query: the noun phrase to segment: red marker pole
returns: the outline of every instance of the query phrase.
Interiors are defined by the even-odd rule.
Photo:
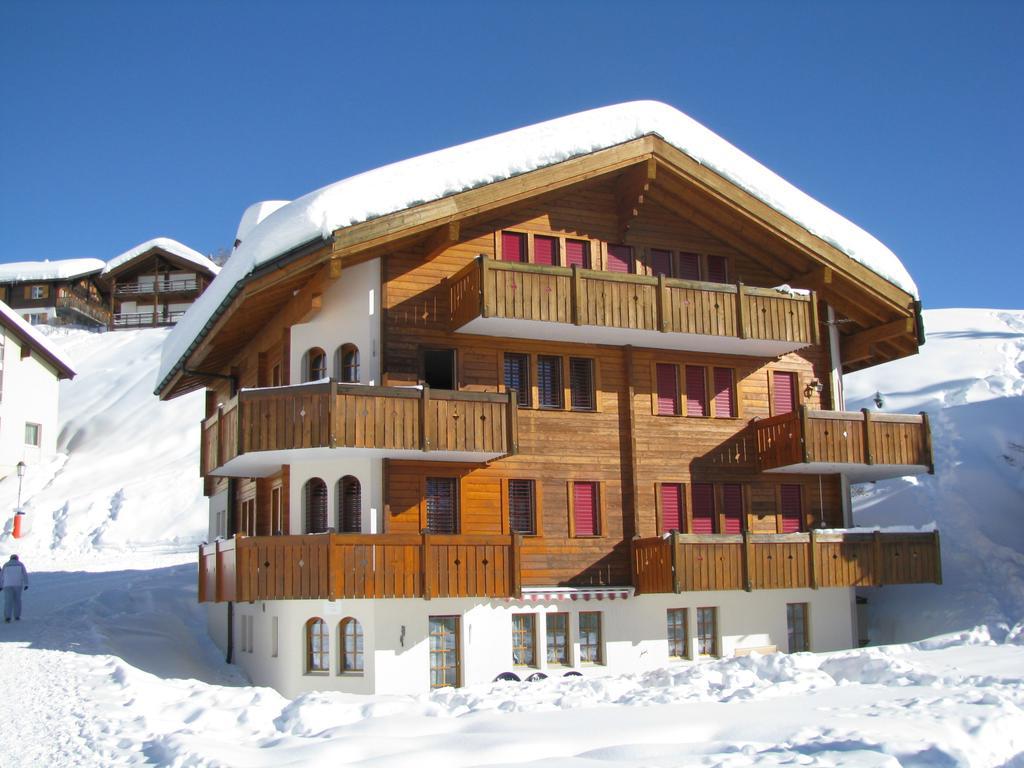
[[[20,539],[22,535],[22,520],[24,516],[24,512],[20,510],[17,510],[13,522],[13,538]]]

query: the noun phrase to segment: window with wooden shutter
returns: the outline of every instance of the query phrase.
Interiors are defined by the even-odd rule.
[[[600,535],[598,482],[573,482],[572,487],[572,498],[573,506],[572,513],[574,528],[574,535],[578,537]]]
[[[502,232],[501,239],[501,255],[502,261],[523,263],[527,261],[526,235],[522,233],[508,232]]]
[[[339,480],[337,486],[337,506],[340,515],[339,528],[342,532],[351,533],[358,533],[362,531],[361,518],[361,485],[356,477],[348,475]]]
[[[538,265],[555,266],[559,264],[558,252],[559,240],[554,237],[536,235],[534,238],[534,263]]]
[[[593,359],[570,357],[569,362],[570,388],[570,401],[572,410],[581,411],[595,411],[595,397],[593,367],[594,363]]]
[[[722,486],[722,492],[723,534],[738,534],[742,532],[743,526],[743,500],[742,485],[733,483],[727,483]]]
[[[326,483],[321,478],[311,478],[304,486],[304,507],[306,522],[306,533],[321,533],[327,531],[328,525],[328,497]]]
[[[577,266],[583,269],[591,269],[590,247],[590,243],[586,241],[567,239],[565,244],[566,254],[566,266],[569,267]]]
[[[433,478],[427,477],[426,485],[427,529],[429,533],[438,534],[458,534],[457,482],[455,478]]]
[[[696,366],[686,365],[685,369],[686,389],[686,415],[699,417],[708,416],[706,372],[705,366]]]
[[[656,411],[657,415],[679,415],[679,394],[677,365],[658,363],[656,367],[656,374],[657,404]]]
[[[683,485],[679,483],[662,483],[659,489],[661,513],[661,532],[684,531],[685,527],[685,516],[683,504]]]
[[[709,534],[714,533],[714,516],[715,512],[714,497],[714,486],[709,483],[693,483],[691,487],[692,501],[692,523],[690,533],[699,534]]]
[[[650,252],[651,269],[654,276],[659,276],[672,277],[672,256],[671,251],[660,249],[651,249]]]
[[[506,353],[504,357],[504,382],[507,390],[515,389],[517,393],[517,404],[521,407],[531,407],[532,397],[530,381],[530,362],[529,355],[517,353]]]
[[[788,653],[802,652],[810,650],[809,643],[808,620],[808,603],[802,603],[787,604],[787,623]]]
[[[802,487],[796,484],[782,484],[780,490],[780,495],[782,526],[782,533],[795,533],[803,530]]]
[[[562,358],[558,356],[548,356],[542,355],[537,357],[538,398],[540,408],[562,409],[564,400],[562,381]]]
[[[607,271],[619,273],[631,273],[634,271],[633,262],[633,254],[632,247],[623,245],[613,245],[609,244],[607,247]]]
[[[796,407],[796,376],[795,372],[772,371],[773,393],[773,410],[775,416],[794,411]]]
[[[718,418],[727,418],[734,417],[736,413],[734,386],[734,372],[732,368],[714,367],[713,372],[714,400],[714,416]]]
[[[509,530],[514,533],[518,533],[526,535],[536,535],[536,525],[535,484],[533,480],[512,479],[508,480],[508,508]]]
[[[680,253],[678,257],[679,263],[679,278],[687,280],[699,281],[701,279],[700,264],[700,258],[698,254],[694,253]]]
[[[724,256],[710,255],[706,255],[707,271],[706,279],[708,282],[723,283],[728,282],[728,275],[727,260]]]

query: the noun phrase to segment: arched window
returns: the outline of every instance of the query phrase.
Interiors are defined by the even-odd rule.
[[[364,669],[363,632],[361,625],[355,618],[347,617],[340,622],[339,627],[340,649],[340,673],[362,673]]]
[[[338,380],[343,383],[360,383],[359,370],[359,349],[353,344],[347,343],[338,348],[335,354],[335,374]]]
[[[358,533],[362,531],[361,518],[361,487],[358,479],[353,476],[348,475],[341,478],[336,485],[337,495],[337,507],[339,511],[339,528],[342,532],[353,533]]]
[[[325,532],[328,527],[328,503],[327,488],[325,482],[319,478],[312,478],[305,483],[303,490],[304,499],[305,525],[306,533],[318,533]]]
[[[326,355],[324,351],[318,347],[309,349],[303,356],[303,368],[302,372],[303,382],[307,382],[316,381],[327,377],[327,364]]]
[[[306,673],[329,673],[329,632],[325,621],[318,617],[309,619],[305,626],[306,644]]]

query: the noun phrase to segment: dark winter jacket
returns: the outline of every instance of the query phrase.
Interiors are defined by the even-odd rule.
[[[27,587],[29,582],[26,568],[20,561],[10,560],[0,570],[0,587]]]

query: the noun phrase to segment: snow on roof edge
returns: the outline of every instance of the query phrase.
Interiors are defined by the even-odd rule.
[[[39,347],[57,363],[65,368],[72,378],[76,373],[74,364],[68,356],[48,339],[28,323],[12,308],[4,302],[0,301],[0,315],[14,327],[16,331],[25,337],[30,344]]]
[[[916,285],[896,255],[870,234],[800,190],[682,112],[657,101],[637,101],[595,109],[535,124],[386,165],[330,184],[277,209],[248,232],[219,275],[179,321],[165,343],[158,378],[159,387],[164,384],[237,283],[261,265],[318,236],[328,239],[335,230],[580,156],[608,148],[653,133],[900,288],[917,297]]]
[[[105,275],[124,264],[154,248],[158,247],[167,252],[191,262],[210,271],[215,275],[219,273],[220,268],[208,258],[191,248],[173,239],[165,237],[157,237],[137,245],[107,261],[101,274]]]
[[[254,203],[247,207],[241,217],[236,231],[235,242],[239,243],[244,240],[250,231],[272,213],[291,202],[286,200],[266,200]]]
[[[94,258],[73,258],[71,259],[13,262],[0,264],[0,282],[18,282],[41,281],[73,279],[102,271],[105,264],[102,260]]]

